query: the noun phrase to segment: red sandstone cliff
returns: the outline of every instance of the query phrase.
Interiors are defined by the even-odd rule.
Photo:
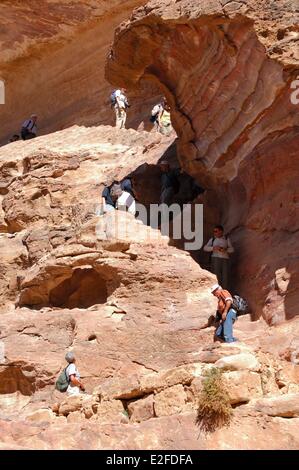
[[[133,115],[137,126],[149,110],[150,94],[166,93],[171,104],[173,122],[178,135],[178,156],[183,167],[209,189],[204,197],[206,234],[219,215],[236,244],[239,288],[254,305],[257,322],[246,316],[238,320],[234,329],[240,343],[229,345],[212,344],[214,328],[206,325],[216,306],[209,289],[216,279],[160,232],[135,221],[130,215],[119,213],[120,227],[127,227],[127,233],[113,233],[116,226],[112,216],[99,217],[94,214],[106,179],[121,178],[133,172],[137,177],[137,189],[144,203],[159,202],[159,159],[167,157],[175,165],[177,156],[173,140],[154,133],[114,129],[108,126],[89,127],[76,126],[27,142],[17,142],[0,148],[0,445],[0,449],[298,449],[299,397],[298,244],[298,108],[290,104],[290,81],[297,73],[298,59],[297,3],[289,1],[170,1],[151,3],[134,12],[130,22],[119,27],[105,73],[113,85],[126,85],[140,95]],[[4,2],[1,71],[8,82],[8,107],[1,108],[1,129],[8,134],[33,109],[41,115],[44,133],[78,122],[88,124],[106,121],[107,106],[101,106],[110,86],[103,83],[101,68],[105,61],[114,28],[138,2],[109,2],[85,1],[43,2],[44,10],[32,2]],[[196,422],[197,403],[204,373],[214,366],[221,368],[230,385],[229,401],[235,407],[231,426],[207,435],[200,432]],[[89,395],[67,399],[53,388],[66,351],[72,349],[77,356],[77,364]],[[99,116],[94,102],[101,101]]]
[[[114,117],[109,107],[109,99],[111,87],[104,78],[103,69],[116,26],[130,15],[132,9],[146,2],[142,0],[129,0],[125,1],[113,0],[106,1],[84,0],[54,2],[50,0],[27,0],[19,1],[1,0],[0,34],[0,79],[5,80],[6,90],[6,105],[0,107],[0,124],[1,130],[0,143],[6,143],[9,137],[19,130],[22,122],[35,111],[39,116],[39,131],[41,135],[68,127],[75,124],[91,125],[100,124],[112,124]],[[132,119],[131,125],[137,126],[140,121]]]
[[[221,210],[221,219],[236,245],[238,253],[236,283],[244,294],[250,297],[256,316],[262,315],[272,324],[298,315],[297,301],[299,237],[298,180],[299,106],[291,102],[291,84],[299,72],[299,58],[298,3],[284,0],[231,2],[222,0],[192,2],[188,0],[159,2],[153,1],[135,11],[130,21],[118,28],[113,46],[113,56],[107,61],[106,76],[111,82],[133,87],[141,81],[149,81],[159,85],[171,103],[173,124],[179,137],[178,146],[179,158],[183,168],[214,193],[210,200]],[[207,214],[210,207],[206,204]]]

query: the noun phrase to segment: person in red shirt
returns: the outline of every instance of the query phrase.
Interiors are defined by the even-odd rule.
[[[211,293],[218,299],[218,303],[217,312],[220,319],[220,323],[215,333],[216,337],[224,340],[224,342],[229,343],[237,341],[237,339],[233,337],[233,324],[237,318],[237,314],[236,310],[232,307],[233,301],[232,296],[229,291],[222,289],[219,284],[215,284],[211,289]]]

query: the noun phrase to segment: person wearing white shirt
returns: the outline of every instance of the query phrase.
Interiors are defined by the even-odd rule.
[[[69,396],[80,395],[80,390],[85,391],[85,387],[83,385],[81,381],[79,372],[75,364],[76,361],[75,356],[73,352],[68,352],[65,357],[65,358],[68,363],[68,365],[65,371],[69,384],[67,390],[68,397]]]
[[[126,89],[122,88],[117,90],[116,90],[114,94],[115,98],[115,104],[114,106],[116,118],[116,127],[120,129],[125,128],[125,126],[127,114],[126,110],[129,106],[127,98],[125,94]]]
[[[126,191],[122,191],[116,202],[116,208],[118,209],[127,211],[133,215],[135,215],[136,211],[136,205],[134,197],[129,193]]]
[[[36,137],[37,133],[37,126],[36,124],[37,120],[37,116],[38,115],[34,114],[22,124],[21,132],[21,136],[23,140],[28,140]]]
[[[213,236],[204,247],[204,252],[211,252],[211,270],[217,277],[219,284],[223,286],[224,289],[229,289],[230,275],[229,257],[234,251],[234,249],[229,238],[224,235],[224,229],[222,225],[218,225],[214,227]]]

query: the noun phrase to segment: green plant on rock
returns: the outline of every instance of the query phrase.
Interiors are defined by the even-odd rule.
[[[221,371],[216,367],[210,369],[205,373],[201,391],[198,402],[197,419],[197,423],[202,431],[207,432],[213,432],[218,428],[229,425],[232,417],[232,409],[226,384]]]

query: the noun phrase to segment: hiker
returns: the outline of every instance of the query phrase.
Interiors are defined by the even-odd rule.
[[[119,187],[115,189],[112,187],[111,191],[112,195],[115,193],[117,196],[116,204],[115,205],[116,209],[123,210],[127,211],[133,215],[135,215],[136,211],[136,206],[134,197],[127,191],[123,189],[122,190],[122,185],[119,185]]]
[[[8,143],[11,143],[19,140],[20,138],[20,136],[16,134],[15,134],[9,139]]]
[[[178,177],[181,172],[181,168],[173,169],[171,170],[168,162],[163,160],[159,164],[160,169],[162,174],[161,175],[161,189],[160,204],[170,205],[172,202],[175,194],[179,192],[179,184]]]
[[[112,93],[111,98],[112,106],[114,107],[116,118],[116,127],[120,129],[126,128],[125,127],[127,113],[126,111],[130,106],[128,102],[127,98],[125,94],[126,90],[123,88],[117,90]]]
[[[132,178],[128,178],[130,177],[126,178],[121,182],[121,188],[125,191],[129,193],[134,198],[136,198],[135,191],[133,185],[133,183]]]
[[[164,109],[164,108],[167,103],[167,101],[165,97],[164,96],[161,100],[161,102],[155,105],[152,110],[151,113],[150,121],[153,123],[156,130],[159,131],[159,117]]]
[[[224,342],[229,343],[237,341],[237,339],[233,337],[233,324],[237,318],[237,312],[232,306],[233,302],[233,298],[229,291],[223,289],[219,284],[216,284],[211,288],[211,292],[216,298],[217,296],[218,302],[216,320],[221,321],[215,333],[215,338],[224,340]]]
[[[76,360],[73,352],[68,352],[65,357],[65,358],[68,363],[68,365],[65,370],[67,379],[68,379],[69,383],[67,390],[67,394],[70,396],[78,395],[80,394],[80,390],[85,391],[85,388],[82,383],[80,379],[80,375],[78,370],[75,365]]]
[[[132,182],[132,178],[126,178],[120,183],[116,180],[111,184],[106,186],[102,193],[102,197],[103,213],[111,211],[116,209],[116,203],[118,198],[122,193],[119,191],[111,194],[111,189],[116,185],[120,185],[120,189],[121,189],[130,195],[135,200],[135,193]],[[121,201],[126,197],[124,195]]]
[[[36,137],[37,133],[37,124],[36,126],[37,119],[37,115],[32,113],[31,117],[24,122],[21,129],[21,136],[23,140],[28,140]]]
[[[104,213],[115,210],[115,205],[117,197],[112,198],[111,193],[111,189],[114,184],[119,184],[119,182],[118,181],[114,181],[113,183],[109,185],[107,184],[103,190],[102,194],[102,198],[103,212]]]
[[[229,287],[230,275],[229,271],[230,269],[229,262],[230,264],[229,255],[234,252],[234,249],[229,238],[224,233],[224,229],[222,225],[215,225],[213,232],[213,236],[204,247],[204,252],[211,252],[211,270],[217,277],[218,282],[226,289],[230,288]]]
[[[172,129],[170,110],[169,104],[165,103],[164,107],[160,114],[159,114],[157,119],[159,132],[164,135],[169,135],[171,132],[173,128]]]

